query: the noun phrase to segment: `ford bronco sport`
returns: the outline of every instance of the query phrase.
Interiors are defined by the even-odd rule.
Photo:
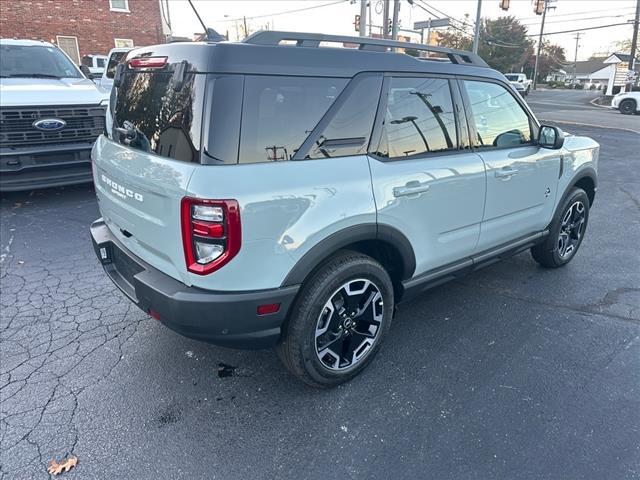
[[[390,327],[396,304],[441,283],[528,248],[543,267],[562,267],[574,257],[583,239],[596,189],[598,144],[589,138],[565,135],[557,127],[541,125],[503,75],[491,69],[477,56],[468,52],[377,39],[267,31],[254,34],[241,43],[179,43],[134,49],[117,69],[105,134],[99,137],[93,149],[94,179],[102,217],[90,226],[95,250],[109,278],[140,308],[170,328],[189,337],[237,348],[275,347],[285,366],[303,381],[316,386],[332,386],[354,377],[372,361]],[[449,62],[424,60],[398,52],[395,48],[414,48],[445,57]]]

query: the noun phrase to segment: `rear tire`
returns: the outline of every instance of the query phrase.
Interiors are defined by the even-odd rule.
[[[589,199],[585,191],[577,187],[572,189],[570,193],[558,208],[550,225],[550,231],[544,242],[531,248],[531,253],[534,259],[542,266],[548,268],[558,268],[568,263],[577,253],[585,234],[589,216]]]
[[[631,99],[625,99],[620,103],[619,108],[620,112],[625,115],[629,115],[635,113],[636,109],[636,104],[635,100]]]
[[[383,267],[371,257],[352,251],[341,251],[332,257],[305,281],[293,306],[289,320],[283,332],[283,339],[276,349],[277,354],[287,369],[297,377],[311,386],[327,388],[336,386],[353,378],[368,366],[378,351],[390,327],[394,306],[394,294],[392,281]]]

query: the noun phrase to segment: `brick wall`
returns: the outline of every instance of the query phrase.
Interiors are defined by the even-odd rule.
[[[158,0],[128,0],[130,13],[111,11],[109,0],[0,0],[0,37],[43,40],[55,43],[57,35],[74,36],[78,38],[78,44],[81,56],[88,54],[107,54],[110,49],[115,47],[114,39],[132,39],[135,46],[142,46],[164,42],[164,37],[162,33],[161,14]]]

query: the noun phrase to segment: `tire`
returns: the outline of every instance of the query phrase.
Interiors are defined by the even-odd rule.
[[[621,103],[620,102],[619,109],[622,114],[627,115],[634,114],[636,110],[636,104],[635,100],[631,99],[625,99]]]
[[[549,234],[542,243],[531,248],[531,253],[534,259],[542,266],[548,268],[557,268],[567,264],[576,254],[581,244],[585,234],[589,217],[589,199],[585,191],[579,188],[573,188],[557,210],[551,223]]]
[[[384,268],[375,259],[356,252],[344,250],[337,253],[328,260],[303,283],[301,290],[292,308],[290,317],[284,328],[282,342],[275,348],[278,356],[289,371],[308,385],[324,388],[333,387],[350,380],[367,367],[381,347],[382,342],[390,327],[394,306],[394,293],[392,281]]]

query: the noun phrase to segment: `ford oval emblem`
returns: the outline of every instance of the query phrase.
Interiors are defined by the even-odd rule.
[[[32,123],[33,127],[39,130],[47,132],[58,131],[62,129],[66,126],[66,122],[64,120],[55,118],[47,118],[41,119]]]

